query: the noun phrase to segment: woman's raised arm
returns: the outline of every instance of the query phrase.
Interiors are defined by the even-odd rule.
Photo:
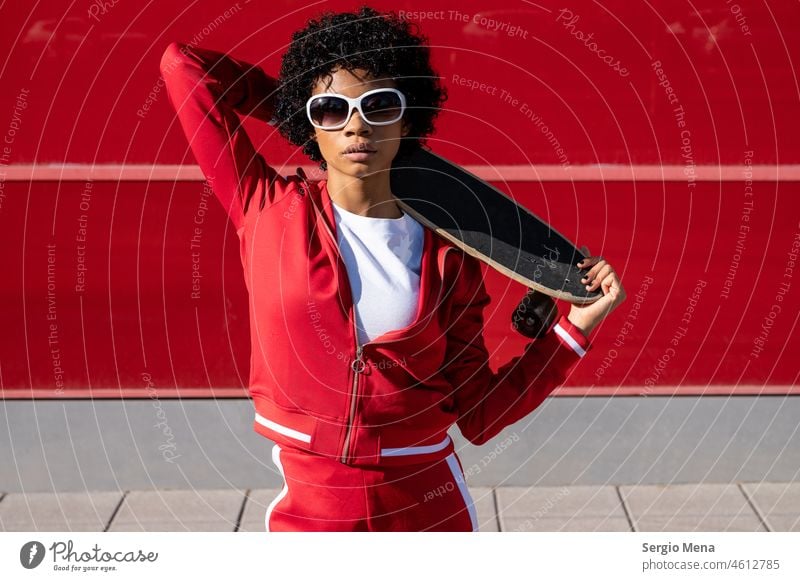
[[[276,181],[283,185],[284,180],[255,149],[241,124],[237,113],[251,116],[266,122],[272,121],[277,80],[265,74],[261,68],[235,59],[224,53],[196,47],[173,41],[166,47],[160,62],[160,70],[165,82],[167,92],[195,157],[203,173],[238,231],[243,225],[245,212],[255,194],[265,195],[265,206],[273,203],[278,192],[286,188],[276,188]]]

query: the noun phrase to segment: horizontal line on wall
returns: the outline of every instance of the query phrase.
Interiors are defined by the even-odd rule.
[[[600,396],[604,397],[621,396],[732,396],[785,395],[800,395],[800,386],[794,385],[685,385],[678,386],[671,385],[649,387],[645,386],[624,386],[566,387],[558,388],[551,393],[555,396]]]
[[[524,165],[466,165],[462,167],[481,178],[492,182],[583,181],[635,181],[676,182],[687,181],[686,166],[678,165],[632,165],[600,164],[567,166],[555,165],[528,166]],[[140,164],[15,164],[0,167],[0,178],[9,181],[145,181],[203,181],[204,177],[198,165]],[[729,181],[741,182],[749,179],[753,181],[800,181],[800,165],[754,165],[749,167],[747,177],[743,165],[694,165],[694,180],[710,182]],[[314,165],[301,165],[311,179],[319,179],[325,175]],[[294,174],[297,166],[275,167],[283,175]]]
[[[53,388],[34,388],[30,389],[16,388],[0,389],[0,399],[45,399],[49,400],[82,399],[128,399],[149,398],[153,395],[141,387],[123,387],[119,388],[66,388],[57,394]],[[157,391],[158,399],[193,398],[249,398],[248,390],[239,388],[218,388],[198,387],[177,389],[159,387]]]
[[[710,385],[682,386],[666,385],[653,387],[637,386],[560,387],[551,393],[556,397],[670,396],[749,396],[768,395],[772,396],[800,395],[800,385]],[[128,388],[104,388],[90,389],[84,388],[66,389],[60,394],[56,394],[52,388],[16,389],[0,389],[0,400],[25,399],[48,399],[52,400],[75,399],[129,399],[150,398],[151,394],[141,387]],[[158,388],[158,399],[185,398],[189,399],[216,398],[249,398],[247,390],[240,388]]]

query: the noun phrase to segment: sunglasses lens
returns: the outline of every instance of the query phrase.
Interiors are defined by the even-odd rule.
[[[310,113],[312,121],[318,126],[327,127],[336,126],[344,121],[348,111],[348,105],[345,100],[335,97],[325,96],[313,100],[310,106]]]
[[[368,122],[389,122],[398,120],[402,114],[402,105],[398,94],[390,91],[383,91],[374,93],[364,98],[361,103],[361,107]]]

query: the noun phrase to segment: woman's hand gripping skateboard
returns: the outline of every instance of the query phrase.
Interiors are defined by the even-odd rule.
[[[593,303],[580,305],[572,304],[567,318],[587,336],[609,314],[626,299],[626,293],[617,274],[610,264],[602,256],[592,257],[587,246],[582,246],[581,251],[588,256],[577,264],[580,269],[590,268],[582,280],[588,290],[602,289],[603,296]]]
[[[582,246],[581,251],[588,256],[576,265],[581,269],[589,269],[582,280],[588,290],[602,289],[603,296],[593,303],[584,305],[572,304],[568,319],[588,337],[592,330],[626,298],[626,293],[616,273],[609,263],[601,256],[593,257],[586,246]],[[558,316],[558,310],[555,301],[548,296],[530,289],[512,315],[512,328],[529,338],[541,337],[551,328]]]

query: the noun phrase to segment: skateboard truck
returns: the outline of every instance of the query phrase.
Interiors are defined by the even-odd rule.
[[[542,337],[548,332],[554,323],[559,313],[556,303],[551,297],[531,288],[512,314],[512,327],[522,335],[533,339]]]

